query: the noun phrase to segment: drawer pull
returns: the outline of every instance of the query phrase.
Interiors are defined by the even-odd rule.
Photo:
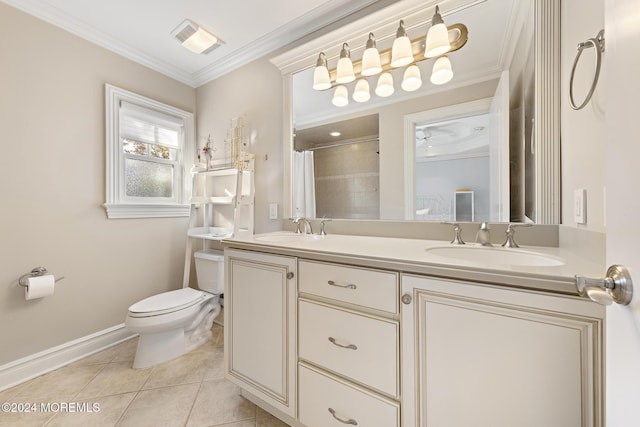
[[[348,284],[342,285],[337,283],[332,280],[329,280],[327,283],[332,286],[340,287],[343,288],[356,290],[356,285],[354,284]]]
[[[336,415],[336,411],[333,409],[329,407],[328,410],[335,419],[344,424],[353,425],[358,425],[357,421],[353,419],[342,419]]]
[[[356,350],[357,350],[357,346],[353,344],[345,345],[336,342],[335,338],[331,337],[328,337],[328,340],[333,344],[339,347],[347,349]]]

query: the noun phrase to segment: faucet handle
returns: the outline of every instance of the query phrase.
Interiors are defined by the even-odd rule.
[[[325,235],[327,234],[325,230],[325,222],[329,222],[333,220],[331,218],[327,218],[323,216],[321,220],[320,221],[320,228],[319,235]]]
[[[514,236],[516,227],[529,227],[533,225],[530,223],[509,223],[507,226],[505,233],[506,233],[506,239],[502,246],[509,248],[518,248],[519,246],[515,241]]]
[[[299,217],[295,217],[297,218],[290,218],[291,221],[296,225],[295,234],[301,234],[300,223],[301,218]]]
[[[462,238],[462,230],[458,222],[441,222],[444,224],[452,225],[453,227],[454,233],[454,237],[452,241],[449,243],[454,244],[464,245],[465,243]]]

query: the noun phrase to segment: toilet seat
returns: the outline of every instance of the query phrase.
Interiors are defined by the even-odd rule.
[[[129,316],[137,318],[158,316],[182,310],[201,303],[209,295],[204,292],[189,288],[183,288],[178,290],[170,291],[155,295],[144,299],[136,303],[129,307]]]

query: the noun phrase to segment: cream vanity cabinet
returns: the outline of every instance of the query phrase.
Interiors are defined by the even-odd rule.
[[[399,310],[399,280],[396,272],[306,260],[298,260],[298,288],[299,292],[298,315],[298,381],[299,421],[307,427],[336,426],[347,424],[375,427],[400,427],[400,359],[399,346],[400,334],[398,314]]]
[[[604,425],[603,403],[603,307],[583,299],[448,280],[429,278],[422,276],[402,275],[403,426],[463,426],[486,427],[506,426],[585,427]]]
[[[296,294],[296,258],[234,249],[225,249],[225,369],[227,378],[255,397],[265,402],[290,417],[296,417]]]

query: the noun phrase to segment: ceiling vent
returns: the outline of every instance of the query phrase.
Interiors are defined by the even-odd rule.
[[[171,32],[171,33],[184,47],[193,52],[199,54],[208,54],[224,43],[222,40],[193,21],[186,19]]]

